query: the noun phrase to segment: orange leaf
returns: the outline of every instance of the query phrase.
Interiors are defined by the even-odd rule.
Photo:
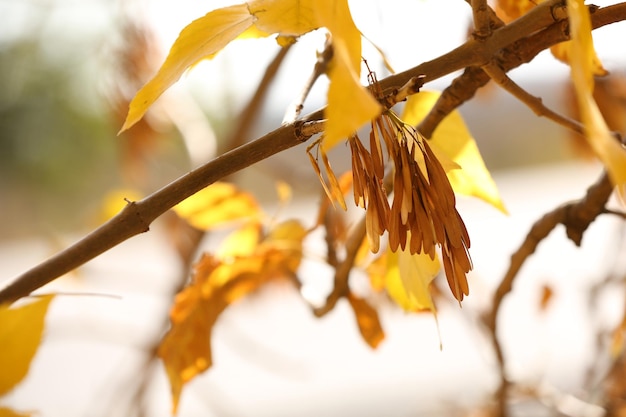
[[[351,293],[348,293],[348,300],[355,314],[359,330],[363,338],[371,347],[375,349],[385,337],[384,332],[381,326],[377,311],[372,307],[363,299],[358,297]]]
[[[302,240],[306,233],[303,227],[297,221],[289,221],[277,225],[266,238],[259,242],[254,251],[245,256],[234,256],[229,259],[221,259],[205,254],[196,266],[191,284],[179,293],[170,312],[171,328],[162,340],[158,349],[158,355],[163,361],[170,382],[173,400],[173,412],[176,412],[183,386],[212,365],[211,344],[211,331],[220,314],[232,303],[256,290],[268,282],[294,275],[299,265],[302,251]]]
[[[186,220],[193,226],[202,230],[207,230],[233,221],[251,219],[257,218],[260,214],[260,209],[256,201],[252,195],[239,189],[239,188],[232,184],[224,182],[217,182],[202,190],[175,206],[173,209],[178,215]]]

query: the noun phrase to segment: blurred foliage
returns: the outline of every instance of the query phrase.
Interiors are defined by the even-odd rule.
[[[0,189],[1,213],[12,222],[5,222],[0,230],[0,239],[14,238],[47,231],[53,233],[93,225],[105,191],[119,187],[124,181],[120,168],[120,159],[124,153],[126,137],[116,137],[120,123],[111,104],[109,94],[113,87],[102,80],[120,78],[119,73],[123,70],[122,59],[114,48],[115,32],[122,32],[122,25],[82,37],[78,35],[81,29],[68,22],[62,31],[48,29],[43,19],[38,30],[11,37],[0,38]],[[154,142],[148,162],[155,173],[153,181],[160,185],[185,171],[188,165],[183,144],[179,141],[173,141],[169,132],[162,132],[158,141]],[[49,20],[53,20],[51,9]]]
[[[88,195],[115,180],[117,174],[110,171],[115,159],[114,127],[108,123],[106,115],[88,107],[73,93],[77,87],[76,67],[62,68],[56,66],[44,56],[40,43],[35,39],[24,39],[0,47],[0,195],[3,202],[3,212],[16,221],[4,224],[0,237],[33,230],[34,223],[44,222],[47,216],[61,221],[68,226],[77,219],[73,216],[62,216],[63,212],[74,204],[79,204],[80,196]],[[24,221],[19,221],[19,217],[24,217]]]

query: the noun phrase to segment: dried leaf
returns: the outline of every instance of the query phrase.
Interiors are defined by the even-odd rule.
[[[0,305],[0,344],[1,348],[0,361],[0,396],[11,390],[27,375],[32,360],[41,342],[44,328],[44,320],[50,303],[54,296],[50,295],[40,298],[30,303],[17,307],[11,308],[7,305]]]
[[[162,93],[178,80],[187,69],[203,59],[210,59],[229,43],[251,27],[255,19],[249,12],[246,3],[215,10],[196,20],[183,29],[171,49],[165,61],[154,78],[144,85],[130,103],[128,114],[121,131],[128,129],[144,116],[147,110]]]
[[[253,251],[245,256],[236,256],[222,259],[206,254],[196,266],[191,284],[179,293],[170,312],[171,328],[160,343],[158,354],[163,361],[170,382],[173,400],[173,413],[176,413],[183,386],[212,365],[211,346],[211,331],[220,314],[232,303],[253,292],[266,283],[294,275],[300,263],[302,252],[302,241],[307,232],[298,221],[289,221],[277,225],[266,238],[260,240]]]
[[[233,221],[258,218],[261,212],[257,202],[252,195],[239,189],[235,185],[224,182],[217,182],[202,190],[175,206],[173,209],[178,215],[186,220],[193,226],[202,230],[207,230]]]
[[[626,150],[611,134],[593,97],[593,77],[595,52],[591,32],[591,25],[589,11],[582,0],[567,0],[572,39],[571,56],[570,61],[571,73],[580,109],[581,118],[585,128],[585,136],[593,150],[606,167],[612,182],[622,190],[626,182]]]
[[[442,121],[434,132],[429,142],[438,159],[442,153],[459,165],[461,169],[454,169],[447,172],[449,180],[455,192],[480,198],[505,213],[506,209],[499,195],[497,187],[485,165],[479,150],[474,139],[471,135],[459,112],[455,110]],[[407,101],[401,118],[407,123],[417,125],[429,112],[441,93],[426,91],[410,96]]]
[[[351,293],[348,293],[348,300],[355,314],[359,330],[362,336],[369,346],[375,349],[385,337],[379,318],[378,312],[363,299],[358,297]]]

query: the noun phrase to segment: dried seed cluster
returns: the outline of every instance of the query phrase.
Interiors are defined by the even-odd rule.
[[[355,203],[366,210],[366,224],[367,234],[373,251],[378,251],[380,236],[388,230],[390,250],[408,250],[411,254],[426,253],[434,259],[436,246],[440,246],[447,280],[455,298],[460,301],[469,293],[466,275],[472,267],[468,251],[470,239],[463,221],[455,207],[456,200],[445,171],[425,139],[415,129],[405,124],[391,111],[386,111],[371,123],[369,151],[355,134],[349,141],[352,153],[353,186]],[[385,159],[393,160],[393,198],[390,206],[385,187]],[[386,149],[387,159],[382,153]]]

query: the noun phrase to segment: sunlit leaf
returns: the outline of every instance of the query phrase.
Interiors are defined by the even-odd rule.
[[[395,253],[387,250],[387,273],[385,278],[386,290],[395,302],[404,309],[408,311],[420,311],[425,310],[436,311],[429,288],[430,284],[440,270],[440,264],[437,258],[431,259],[429,255],[424,253],[420,253],[411,255],[408,251],[399,250]]]
[[[572,41],[566,41],[553,46],[550,49],[552,55],[560,61],[570,65],[572,53],[573,43]],[[608,74],[608,72],[603,66],[594,49],[593,48],[592,55],[592,59],[591,70],[593,75],[600,76],[604,76]]]
[[[572,37],[571,60],[570,58],[571,73],[578,102],[582,121],[585,127],[585,136],[593,150],[606,167],[613,184],[619,186],[620,191],[626,183],[626,151],[621,145],[611,134],[593,97],[593,73],[595,52],[591,32],[591,23],[588,9],[584,4],[583,0],[567,0],[569,20]]]
[[[255,218],[260,215],[260,209],[254,197],[248,193],[242,191],[233,184],[218,181],[175,206],[173,209],[178,215],[186,220],[193,226],[199,229],[206,230],[230,222],[238,220]]]
[[[253,25],[254,17],[249,12],[246,4],[240,4],[212,11],[206,15],[194,21],[183,29],[171,49],[165,61],[154,78],[149,81],[137,94],[130,103],[128,115],[121,130],[126,130],[142,118],[146,111],[159,96],[175,82],[179,79],[188,68],[203,59],[211,58],[233,40]]]
[[[170,312],[171,328],[160,343],[158,354],[163,361],[170,382],[173,400],[173,413],[177,410],[183,386],[212,365],[211,342],[211,331],[220,314],[232,303],[253,292],[266,283],[295,275],[302,256],[302,241],[307,232],[298,221],[287,221],[276,226],[265,238],[260,240],[252,252],[244,256],[234,256],[222,259],[206,254],[196,266],[191,284],[179,293]]]
[[[223,260],[227,260],[234,257],[243,257],[251,255],[256,249],[262,232],[260,223],[252,221],[228,235],[220,245],[216,253],[216,257]]]
[[[395,253],[388,249],[366,267],[373,289],[380,290],[384,288],[392,299],[405,310],[414,312],[428,310],[435,312],[435,307],[433,303],[429,287],[432,281],[437,275],[441,268],[438,258],[431,259],[429,255],[422,253],[411,255],[408,250],[404,251],[399,248]],[[367,254],[370,250],[365,244],[361,251],[361,255]],[[358,262],[362,262],[361,257]]]
[[[455,110],[442,121],[434,132],[429,142],[436,153],[443,153],[459,165],[461,169],[449,170],[447,174],[454,191],[458,193],[477,197],[489,203],[500,210],[506,213],[506,209],[500,197],[495,183],[485,165],[479,150],[459,112]],[[440,93],[427,91],[423,91],[417,94],[410,96],[406,103],[401,119],[410,124],[416,125],[426,116],[437,100]]]
[[[40,344],[44,327],[44,320],[53,295],[42,297],[30,303],[17,307],[10,307],[6,305],[0,305],[0,396],[8,392],[27,375],[32,360]]]
[[[362,336],[369,346],[375,349],[385,337],[379,318],[377,311],[363,299],[358,297],[352,293],[348,293],[348,300],[355,314],[359,330]]]
[[[256,17],[255,26],[261,30],[268,33],[279,33],[284,36],[299,36],[320,27],[320,22],[315,8],[324,8],[324,1],[317,0],[256,0],[248,3],[250,12]]]
[[[328,75],[330,80],[328,95],[328,105],[325,111],[327,119],[322,147],[327,150],[337,145],[340,141],[345,139],[354,133],[363,125],[377,116],[382,110],[381,106],[365,88],[361,85],[359,77],[359,67],[354,68],[351,56],[349,54],[349,48],[354,47],[345,44],[342,39],[333,39],[333,46],[334,54]]]
[[[333,55],[328,73],[330,81],[328,93],[328,105],[324,114],[328,120],[325,131],[325,138],[322,145],[326,151],[353,133],[360,127],[380,113],[381,107],[360,83],[361,35],[353,20],[346,0],[302,0],[298,1],[276,0],[258,0],[250,4],[250,10],[258,19],[254,24],[265,31],[285,35],[300,35],[317,28],[324,27],[330,31],[332,38]]]

